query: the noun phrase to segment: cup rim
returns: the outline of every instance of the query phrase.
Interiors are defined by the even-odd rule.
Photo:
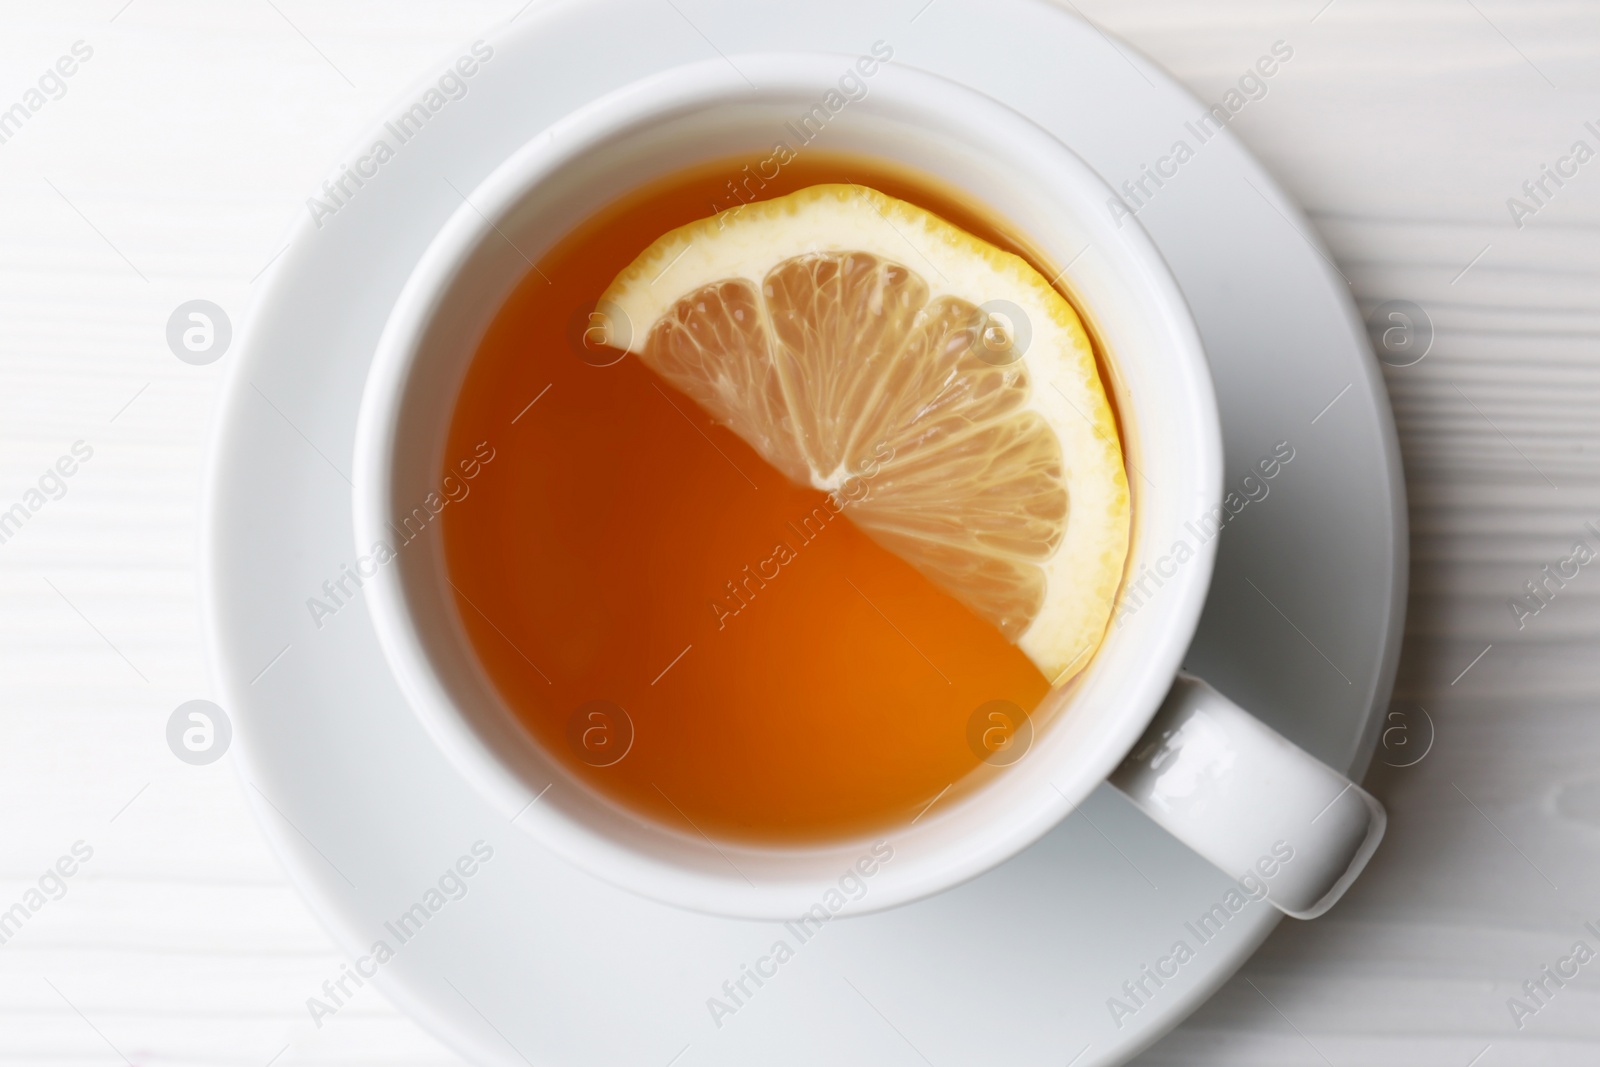
[[[782,91],[815,97],[821,76],[835,74],[852,57],[836,53],[760,53],[675,67],[625,86],[569,114],[497,167],[454,212],[411,272],[385,325],[366,384],[356,431],[353,506],[358,552],[387,530],[396,503],[390,471],[408,379],[426,353],[422,342],[460,274],[487,243],[502,239],[495,224],[561,168],[573,164],[607,138],[662,116]],[[500,812],[530,813],[513,821],[564,857],[606,881],[666,902],[719,915],[772,920],[797,914],[817,898],[822,876],[754,886],[647,858],[573,822],[527,806],[536,790],[512,770],[471,724],[431,662],[430,651],[414,623],[398,567],[389,565],[368,581],[371,615],[382,650],[414,713],[453,766]],[[984,841],[966,840],[898,869],[851,913],[877,911],[936,893],[981,874],[1033,843],[1070,812],[1113,770],[1144,730],[1166,692],[1197,627],[1217,548],[1214,540],[1202,544],[1164,608],[1159,634],[1144,659],[1145,671],[1121,684],[1126,705],[1069,782],[1049,781],[1030,805]],[[1221,497],[1221,434],[1216,402],[1198,333],[1176,280],[1137,219],[1123,219],[1118,226],[1118,244],[1141,270],[1138,280],[1163,312],[1193,422],[1193,500],[1212,503]],[[872,86],[879,94],[899,92],[898,104],[935,115],[962,109],[1053,160],[1052,177],[1070,179],[1061,193],[1084,213],[1115,195],[1092,169],[1046,131],[998,101],[935,74],[887,62]],[[798,856],[840,856],[839,850],[801,847],[780,850]]]

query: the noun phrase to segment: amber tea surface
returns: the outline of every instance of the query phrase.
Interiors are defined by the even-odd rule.
[[[843,499],[793,482],[633,357],[595,345],[590,311],[612,279],[661,233],[747,200],[776,196],[819,183],[855,182],[921,206],[1001,248],[1027,254],[977,210],[932,183],[858,159],[813,153],[790,160],[769,180],[737,161],[704,166],[649,184],[580,226],[539,261],[498,313],[471,365],[453,416],[446,456],[452,466],[487,442],[496,456],[472,482],[470,496],[441,514],[446,564],[464,626],[487,673],[536,741],[596,791],[637,814],[681,831],[740,841],[784,843],[849,837],[905,824],[981,764],[973,726],[997,700],[1031,711],[1050,687],[1036,667],[995,628],[853,526]],[[870,492],[871,467],[859,475]]]

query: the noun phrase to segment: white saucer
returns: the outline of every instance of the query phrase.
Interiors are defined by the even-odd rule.
[[[1104,787],[1039,844],[990,874],[929,901],[826,926],[717,1027],[706,1003],[787,934],[782,927],[687,914],[621,892],[561,864],[485,807],[430,746],[390,678],[359,595],[317,628],[306,603],[352,559],[349,471],[357,404],[377,336],[411,266],[461,198],[507,155],[572,107],[655,69],[717,55],[790,48],[858,54],[886,40],[895,59],[974,85],[1052,129],[1116,187],[1168,152],[1204,108],[1158,69],[1057,8],[1024,0],[916,0],[896,5],[830,0],[782,10],[732,1],[591,0],[530,9],[489,40],[494,56],[320,230],[306,221],[280,260],[235,356],[215,449],[207,533],[206,604],[218,688],[237,724],[239,766],[261,825],[302,891],[352,958],[367,957],[379,939],[397,952],[372,979],[394,1000],[470,1058],[501,1064],[1109,1064],[1123,1062],[1190,1013],[1246,959],[1279,918],[1265,903],[1249,904],[1203,944],[1188,925],[1224,898],[1230,883]],[[1210,138],[1140,213],[1188,296],[1212,360],[1225,428],[1229,488],[1285,440],[1295,457],[1225,530],[1209,605],[1186,664],[1313,753],[1360,778],[1371,753],[1398,652],[1407,568],[1399,453],[1383,385],[1346,288],[1296,209],[1233,138]],[[388,929],[481,839],[494,854],[407,942]],[[1182,939],[1194,950],[1175,976],[1135,999],[1122,989]],[[435,72],[382,116],[387,120],[422,97]],[[1106,1003],[1113,995],[1138,1010],[1117,1022]],[[384,132],[378,124],[344,161],[351,164]]]

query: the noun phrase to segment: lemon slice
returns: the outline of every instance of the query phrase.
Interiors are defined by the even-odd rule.
[[[617,276],[600,301],[615,340],[798,483],[832,491],[856,525],[994,625],[1058,685],[1084,666],[1105,632],[1123,570],[1129,535],[1129,495],[1117,432],[1085,330],[1069,303],[1031,266],[918,207],[859,185],[816,185],[780,198],[744,205],[664,234]]]

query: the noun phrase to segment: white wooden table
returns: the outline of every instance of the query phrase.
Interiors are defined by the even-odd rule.
[[[0,912],[21,900],[76,842],[91,852],[0,945],[0,1062],[26,1064],[457,1063],[455,1057],[369,989],[319,1030],[304,1006],[341,960],[258,839],[227,761],[190,768],[167,750],[164,724],[179,702],[209,695],[195,602],[198,487],[221,365],[187,366],[167,351],[164,325],[177,304],[205,297],[239,318],[305,195],[381,105],[452,44],[516,13],[522,0],[311,4],[310,0],[105,0],[35,4],[0,6],[0,111],[19,101],[81,40],[72,76],[46,80],[38,106],[0,145],[0,513],[21,502],[28,516],[0,545]],[[1600,509],[1600,157],[1533,198],[1524,190],[1583,140],[1600,152],[1600,3],[1496,0],[1233,0],[1211,4],[1096,1],[1082,11],[1163,64],[1206,100],[1216,100],[1277,40],[1295,56],[1232,125],[1306,207],[1364,308],[1400,298],[1424,307],[1437,333],[1426,360],[1387,372],[1409,475],[1414,583],[1397,699],[1413,730],[1382,757],[1397,764],[1418,750],[1422,706],[1437,730],[1431,750],[1414,767],[1376,767],[1369,781],[1391,810],[1391,835],[1361,885],[1326,919],[1283,925],[1239,977],[1139,1062],[1152,1065],[1590,1065],[1600,1062],[1600,957],[1539,1006],[1520,989],[1582,940],[1599,952],[1600,837],[1600,566],[1584,567],[1520,627],[1509,601],[1566,557]],[[59,479],[46,474],[79,441],[93,454]],[[1513,995],[1540,1010],[1512,1018]]]

